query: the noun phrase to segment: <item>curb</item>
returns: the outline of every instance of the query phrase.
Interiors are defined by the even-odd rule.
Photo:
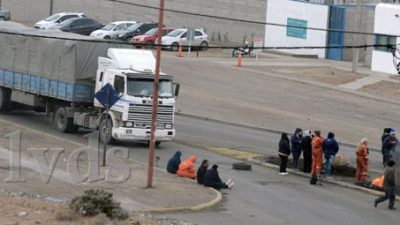
[[[184,113],[180,111],[179,111],[174,114],[178,115],[191,118],[209,121],[234,126],[240,127],[257,130],[276,134],[281,134],[283,131],[289,134],[292,132],[289,132],[281,130],[276,130],[268,128],[260,127],[232,122],[216,119],[203,116],[199,116],[194,114],[186,113]],[[339,142],[340,145],[353,148],[357,148],[357,145],[352,144],[344,142]],[[368,149],[374,151],[378,152],[381,152],[381,150],[374,148],[370,148]]]
[[[363,192],[371,195],[378,196],[382,196],[385,194],[382,192],[378,191],[359,186],[352,184],[346,183],[341,181],[337,181],[333,180],[334,181],[325,181],[323,182],[328,183],[336,185],[341,187],[350,189]],[[264,162],[251,158],[250,158],[245,161],[271,169],[278,170],[279,166],[270,163]],[[293,172],[289,173],[301,177],[310,178],[310,176],[299,172]],[[396,200],[400,203],[400,196],[396,196]]]
[[[190,207],[180,207],[164,208],[146,209],[137,211],[137,212],[142,213],[172,213],[189,211],[194,212],[200,211],[205,209],[210,208],[217,205],[218,204],[222,201],[222,193],[213,188],[208,188],[215,192],[217,196],[212,200],[206,203],[205,203]]]

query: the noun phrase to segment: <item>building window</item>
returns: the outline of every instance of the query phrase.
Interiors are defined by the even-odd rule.
[[[396,46],[396,38],[395,36],[381,35],[376,35],[376,45],[382,45],[374,48],[377,50],[388,52],[392,52],[392,48],[395,48]]]

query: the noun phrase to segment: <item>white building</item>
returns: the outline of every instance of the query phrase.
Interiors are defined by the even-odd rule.
[[[389,45],[396,46],[397,50],[397,57],[400,57],[400,46],[398,46],[400,42],[400,5],[394,4],[377,4],[375,14],[375,19],[374,32],[376,35],[376,44],[381,45]],[[377,47],[373,50],[372,57],[372,62],[371,69],[374,71],[387,73],[392,74],[398,74],[396,66],[400,61],[400,58],[393,57],[392,49],[389,47]]]

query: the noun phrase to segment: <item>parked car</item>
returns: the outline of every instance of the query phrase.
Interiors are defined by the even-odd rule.
[[[130,42],[132,38],[138,35],[141,35],[145,33],[151,29],[158,27],[158,23],[154,22],[149,22],[151,23],[138,23],[128,28],[127,31],[122,34],[118,35],[116,39],[119,40],[127,42]]]
[[[6,21],[11,19],[10,11],[6,9],[0,7],[0,21]]]
[[[85,17],[84,13],[77,13],[65,12],[61,12],[63,13],[58,13],[54,14],[47,18],[38,22],[34,25],[34,28],[41,29],[59,29],[61,23],[69,19],[74,18],[81,18]]]
[[[162,42],[163,48],[168,49],[174,51],[178,51],[180,42],[181,44],[185,46],[189,45],[189,43],[187,40],[187,29],[177,29],[162,37]],[[191,43],[191,46],[195,48],[199,48],[203,50],[207,49],[209,45],[208,35],[201,29],[195,29],[194,35],[194,39]]]
[[[101,29],[93,31],[90,35],[90,36],[102,39],[115,39],[115,37],[126,32],[128,28],[137,23],[134,21],[117,21],[108,24]]]
[[[89,35],[95,30],[97,30],[105,26],[101,23],[90,18],[84,18],[75,18],[69,19],[60,24],[60,29],[61,31],[68,32],[76,33],[84,35]]]
[[[137,45],[136,47],[139,48],[145,46],[150,47],[154,46],[155,42],[157,38],[158,32],[158,28],[154,28],[144,33],[146,34],[136,36],[131,39],[131,43]],[[163,27],[162,30],[162,36],[164,36],[171,32],[171,31],[175,30],[175,28],[171,28]]]

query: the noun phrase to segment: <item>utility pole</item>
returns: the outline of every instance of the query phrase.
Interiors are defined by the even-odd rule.
[[[353,35],[353,46],[355,46],[359,45],[359,42],[360,38],[358,33],[360,28],[362,24],[362,0],[356,0],[356,11],[354,21],[354,31],[355,33]],[[359,50],[361,49],[353,47],[353,58],[352,71],[353,73],[357,73],[358,72],[359,54]]]
[[[159,82],[160,73],[161,55],[162,33],[163,24],[164,10],[164,0],[160,0],[159,20],[158,24],[157,45],[156,62],[155,75],[153,91],[152,114],[151,132],[150,141],[148,167],[147,187],[150,188],[153,186],[153,172],[154,168],[155,148],[155,134],[157,123],[158,100]]]
[[[55,0],[50,0],[49,14],[49,15],[53,15],[53,10],[54,2],[53,1]]]

